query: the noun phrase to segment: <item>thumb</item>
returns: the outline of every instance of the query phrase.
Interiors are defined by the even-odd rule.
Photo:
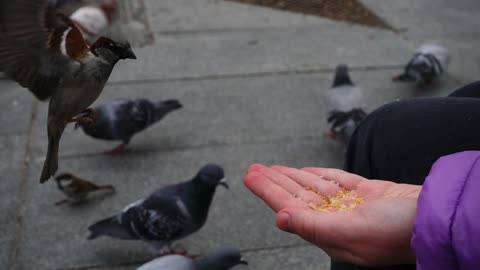
[[[313,211],[309,209],[295,207],[297,208],[286,208],[280,211],[277,215],[276,221],[277,225],[281,230],[299,235],[301,237],[308,240],[312,240],[318,234],[320,230],[319,225],[317,221],[319,219],[318,212]]]

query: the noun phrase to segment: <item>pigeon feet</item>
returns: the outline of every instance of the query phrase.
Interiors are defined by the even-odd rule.
[[[184,245],[183,247],[183,245],[179,243],[175,243],[172,247],[172,251],[176,254],[181,255],[185,255],[183,256],[187,255],[187,251],[185,247]]]
[[[175,244],[172,246],[162,247],[159,252],[159,256],[174,255],[178,255],[187,256],[188,254],[186,250],[183,245],[179,244]]]
[[[91,108],[87,108],[87,109],[83,111],[79,114],[73,117],[71,121],[71,122],[75,122],[75,128],[77,128],[80,126],[85,126],[91,129],[94,129],[97,117],[97,115],[95,111]]]
[[[335,133],[331,132],[326,132],[325,131],[324,136],[331,139],[336,139],[336,137]]]
[[[121,154],[127,151],[127,144],[126,144],[123,143],[108,151],[104,152],[104,154],[108,154],[112,155]]]

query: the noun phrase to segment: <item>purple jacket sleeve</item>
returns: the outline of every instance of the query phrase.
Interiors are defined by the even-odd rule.
[[[480,151],[467,151],[443,157],[436,161],[424,183],[418,202],[412,241],[412,246],[417,258],[417,270],[424,270],[434,269],[439,270],[460,270],[480,269]]]

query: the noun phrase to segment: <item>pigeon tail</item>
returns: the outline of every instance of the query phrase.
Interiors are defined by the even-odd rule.
[[[97,222],[94,224],[88,227],[90,234],[87,239],[92,240],[104,235],[120,239],[134,239],[123,227],[118,220],[118,216],[114,216],[107,218]]]
[[[354,86],[354,85],[349,75],[348,66],[344,64],[339,64],[336,68],[334,80],[332,86],[333,87],[337,87],[349,85],[347,86]]]

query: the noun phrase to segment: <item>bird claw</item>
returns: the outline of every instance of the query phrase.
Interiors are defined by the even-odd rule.
[[[75,126],[74,128],[76,129],[81,126],[85,125],[86,126],[90,129],[94,129],[95,127],[96,122],[97,118],[97,114],[94,109],[90,108],[88,108],[83,111],[72,118],[71,122],[75,122]]]
[[[159,256],[176,255],[178,255],[187,256],[188,254],[186,250],[177,251],[172,249],[173,250],[161,251],[159,254]]]
[[[114,155],[123,153],[127,151],[127,145],[122,143],[123,144],[121,144],[110,150],[104,152],[104,154],[110,155]]]
[[[86,117],[82,117],[78,119],[77,118],[74,128],[76,129],[81,126],[85,126],[91,129],[95,128],[95,124],[94,120],[91,119]]]
[[[162,247],[159,251],[159,255],[161,256],[172,255],[179,255],[186,256],[188,255],[187,251],[182,244],[173,244],[175,245],[171,246],[170,245]]]
[[[335,133],[331,132],[326,132],[325,131],[324,136],[331,139],[336,139],[336,137]]]

